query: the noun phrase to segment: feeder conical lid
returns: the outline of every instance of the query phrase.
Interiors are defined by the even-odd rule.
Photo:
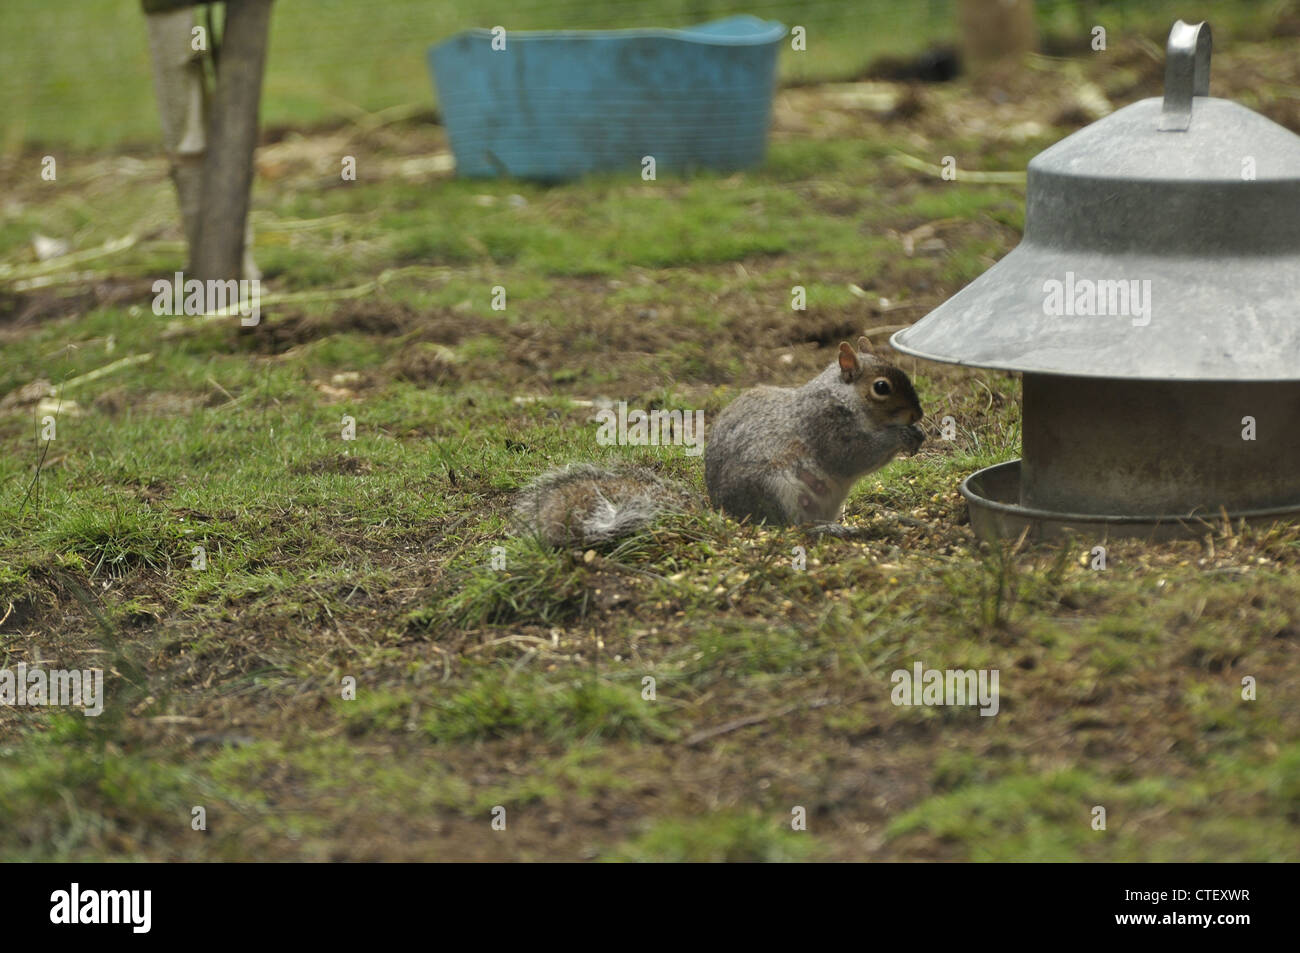
[[[890,342],[896,350],[930,360],[1032,373],[1170,380],[1300,380],[1300,136],[1233,102],[1208,96],[1210,39],[1208,25],[1177,23],[1170,35],[1165,97],[1139,101],[1073,134],[1035,157],[1028,166],[1025,229],[1022,242],[987,272],[914,325],[895,334]]]

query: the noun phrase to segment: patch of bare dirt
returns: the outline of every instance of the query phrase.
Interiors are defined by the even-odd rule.
[[[308,474],[317,475],[328,473],[351,475],[363,475],[372,471],[373,467],[372,463],[368,460],[358,457],[340,453],[330,457],[317,460],[307,464],[299,464],[292,467],[291,472],[300,475]]]
[[[457,357],[454,351],[444,345],[427,342],[421,342],[409,348],[404,348],[387,366],[388,373],[396,379],[419,385],[435,385],[457,380],[460,376]]]
[[[341,333],[356,333],[373,336],[392,337],[410,334],[416,340],[448,345],[458,343],[462,338],[481,331],[481,321],[474,316],[447,309],[421,313],[407,304],[376,296],[371,298],[343,302],[331,311],[323,314],[294,311],[275,316],[264,316],[262,322],[254,327],[231,327],[231,341],[239,349],[265,354],[280,354],[302,345]]]
[[[0,331],[15,330],[45,321],[83,314],[94,309],[135,303],[144,304],[152,300],[152,281],[148,279],[110,277],[72,288],[56,288],[22,291],[0,288]]]
[[[859,82],[789,88],[779,92],[774,106],[773,137],[778,139],[871,137],[874,131],[887,133],[906,129],[920,155],[934,142],[968,137],[990,144],[1021,141],[1059,129],[1076,129],[1138,99],[1164,95],[1164,46],[1142,36],[1112,36],[1108,51],[1074,50],[1074,57],[1032,56],[1028,68],[992,83],[936,83],[920,61],[887,61]],[[1300,60],[1287,45],[1238,42],[1216,44],[1212,69],[1212,95],[1240,102],[1292,130],[1300,133]],[[940,50],[930,68],[931,74],[945,62]]]

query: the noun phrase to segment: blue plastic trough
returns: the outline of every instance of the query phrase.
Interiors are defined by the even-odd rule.
[[[787,31],[781,23],[738,16],[686,29],[506,32],[504,50],[494,50],[491,30],[465,31],[429,49],[429,61],[459,175],[470,177],[508,176],[541,180],[567,180],[596,170],[622,170],[640,175],[643,157],[654,156],[656,173],[696,168],[733,169],[760,163],[764,154],[775,82],[778,46]]]

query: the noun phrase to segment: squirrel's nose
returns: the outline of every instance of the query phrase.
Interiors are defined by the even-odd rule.
[[[912,412],[909,423],[916,424],[920,422],[923,418],[923,412],[919,407]]]

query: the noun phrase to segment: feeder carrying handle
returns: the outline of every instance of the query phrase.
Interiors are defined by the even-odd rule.
[[[1190,24],[1178,19],[1172,27],[1168,40],[1163,107],[1158,126],[1160,131],[1185,131],[1190,127],[1193,96],[1209,96],[1209,80],[1212,40],[1211,27],[1205,22]]]

